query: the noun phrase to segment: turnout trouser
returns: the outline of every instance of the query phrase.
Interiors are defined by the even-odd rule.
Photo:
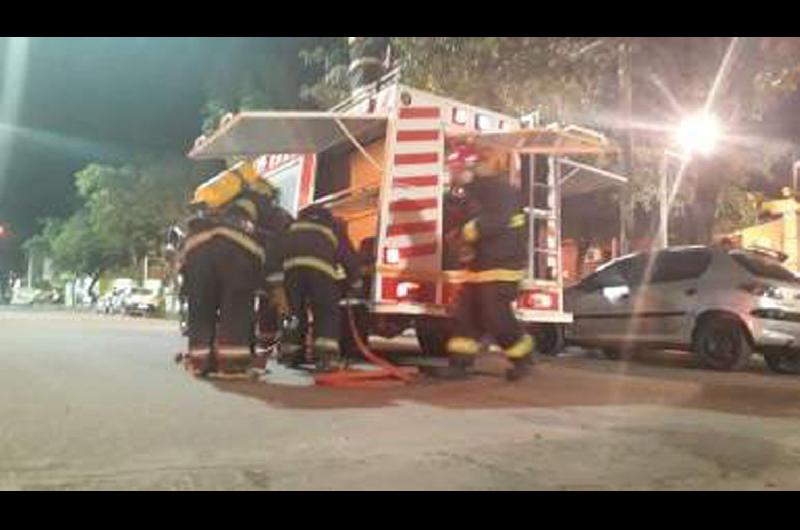
[[[456,312],[456,334],[447,342],[448,353],[467,357],[478,355],[480,348],[480,340],[485,335],[491,336],[504,351],[507,357],[512,360],[521,359],[531,354],[533,349],[533,340],[528,334],[524,333],[512,310],[512,303],[518,295],[518,283],[507,281],[465,283],[459,295]]]
[[[308,329],[308,315],[309,309],[313,320],[313,332],[314,337],[313,346],[315,355],[331,356],[339,353],[339,345],[341,318],[339,304],[341,293],[337,281],[328,275],[315,269],[302,267],[294,267],[285,271],[284,281],[285,289],[291,313],[299,319],[301,333],[287,341],[289,346],[302,348],[306,341],[305,337]]]
[[[188,316],[189,356],[194,368],[204,371],[236,372],[246,370],[252,358],[254,336],[254,297],[259,278],[260,264],[256,256],[241,246],[219,235],[194,249],[187,257],[185,268],[186,289],[189,307]]]
[[[265,294],[260,301],[258,315],[258,324],[260,333],[262,337],[272,337],[276,336],[280,329],[280,321],[289,314],[288,302],[282,282],[266,284]]]

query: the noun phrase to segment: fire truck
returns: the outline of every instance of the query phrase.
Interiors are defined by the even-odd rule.
[[[467,273],[448,261],[444,225],[449,184],[445,161],[448,141],[462,137],[511,153],[513,161],[509,179],[519,187],[529,220],[529,263],[515,308],[518,318],[536,337],[541,353],[555,353],[561,345],[562,326],[572,321],[572,315],[564,311],[560,224],[562,197],[590,192],[627,182],[624,177],[587,163],[614,151],[613,144],[600,133],[577,126],[540,126],[534,114],[521,119],[401,84],[395,72],[364,88],[328,111],[245,111],[224,116],[214,134],[198,137],[188,156],[193,159],[222,159],[231,165],[246,159],[253,162],[259,174],[281,190],[281,204],[293,215],[310,204],[324,205],[345,222],[354,247],[368,254],[374,266],[369,293],[369,334],[390,338],[413,328],[424,355],[442,355],[449,332],[454,301]]]

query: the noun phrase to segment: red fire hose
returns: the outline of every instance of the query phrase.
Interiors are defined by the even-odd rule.
[[[316,385],[325,386],[355,388],[381,388],[404,385],[412,382],[419,371],[414,367],[400,367],[396,366],[372,352],[362,339],[358,331],[353,313],[352,306],[348,304],[347,311],[347,316],[351,334],[359,351],[369,362],[378,367],[378,370],[360,370],[348,368],[329,373],[314,375]]]

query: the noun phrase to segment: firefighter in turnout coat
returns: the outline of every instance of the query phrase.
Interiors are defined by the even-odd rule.
[[[507,380],[516,380],[528,373],[532,358],[534,345],[532,337],[523,331],[513,312],[512,305],[518,294],[518,284],[523,278],[527,261],[526,246],[526,219],[521,207],[518,191],[508,182],[509,155],[488,149],[477,149],[468,144],[460,147],[447,158],[453,186],[461,186],[477,207],[477,214],[462,227],[460,237],[466,248],[467,276],[457,302],[456,317],[456,333],[448,340],[447,348],[454,377],[463,377],[479,352],[481,338],[488,335],[503,349],[512,366],[506,373]]]
[[[299,214],[298,220],[291,225],[285,239],[283,268],[284,272],[284,282],[292,317],[286,333],[283,348],[290,358],[290,364],[299,365],[305,357],[304,347],[308,326],[307,317],[309,308],[313,319],[313,354],[317,371],[323,372],[331,370],[333,361],[339,358],[340,350],[341,315],[339,304],[342,294],[341,281],[354,290],[361,288],[357,256],[343,228],[327,209],[312,205]]]
[[[252,178],[246,179],[240,174],[253,168],[238,166],[220,175],[236,174],[232,178],[240,178],[239,185],[227,200],[209,204],[209,186],[230,185],[228,180],[213,179],[196,189],[193,205],[196,212],[189,221],[189,233],[184,245],[180,259],[188,305],[188,316],[189,362],[195,373],[202,375],[210,373],[240,373],[250,369],[254,357],[255,293],[263,284],[266,253],[263,243],[263,234],[275,195],[275,190],[267,182]]]

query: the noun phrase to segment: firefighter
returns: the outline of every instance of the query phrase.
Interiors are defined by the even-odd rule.
[[[291,365],[297,366],[305,359],[304,348],[308,326],[307,317],[309,308],[313,319],[313,354],[317,371],[324,372],[334,368],[334,360],[339,358],[340,348],[341,317],[339,303],[342,295],[341,280],[354,291],[362,288],[355,252],[342,226],[327,209],[317,206],[311,206],[299,214],[297,221],[290,226],[285,242],[285,252],[283,264],[285,287],[292,316],[283,346],[285,353],[289,355]]]
[[[350,318],[352,314],[355,329],[359,334],[362,342],[366,344],[368,339],[369,317],[369,312],[366,304],[356,302],[357,300],[366,301],[371,297],[371,287],[375,272],[375,265],[377,256],[376,237],[367,237],[362,240],[356,254],[359,270],[361,288],[360,292],[355,292],[346,280],[342,282],[341,289],[343,296],[354,299],[346,306],[342,308],[341,336],[340,345],[342,358],[357,359],[364,354],[360,352],[351,327]]]
[[[275,205],[269,212],[265,221],[265,239],[266,257],[264,271],[263,295],[260,299],[258,317],[259,334],[270,343],[277,335],[280,329],[280,322],[289,315],[288,303],[284,288],[283,259],[283,250],[285,237],[291,224],[294,220],[290,213],[280,206]]]
[[[262,180],[241,178],[236,193],[231,193],[228,200],[211,204],[203,199],[209,192],[209,184],[230,183],[216,178],[197,188],[192,206],[196,211],[189,222],[189,234],[184,243],[180,259],[188,305],[189,363],[198,375],[205,375],[212,372],[241,373],[251,367],[255,349],[254,338],[254,303],[256,291],[262,283],[266,254],[263,242],[263,233],[275,196],[275,189]],[[233,172],[239,173],[253,169],[237,166],[223,175]]]
[[[457,378],[464,377],[480,349],[480,340],[488,334],[501,346],[512,366],[506,373],[506,378],[512,382],[527,374],[532,361],[534,342],[531,336],[523,331],[513,312],[512,305],[518,294],[518,284],[523,279],[526,262],[526,222],[519,198],[519,191],[508,182],[509,155],[488,149],[477,149],[467,143],[447,158],[454,188],[461,186],[477,208],[477,214],[463,226],[460,236],[470,251],[460,253],[467,264],[468,273],[457,303],[455,334],[447,342],[452,375]]]

